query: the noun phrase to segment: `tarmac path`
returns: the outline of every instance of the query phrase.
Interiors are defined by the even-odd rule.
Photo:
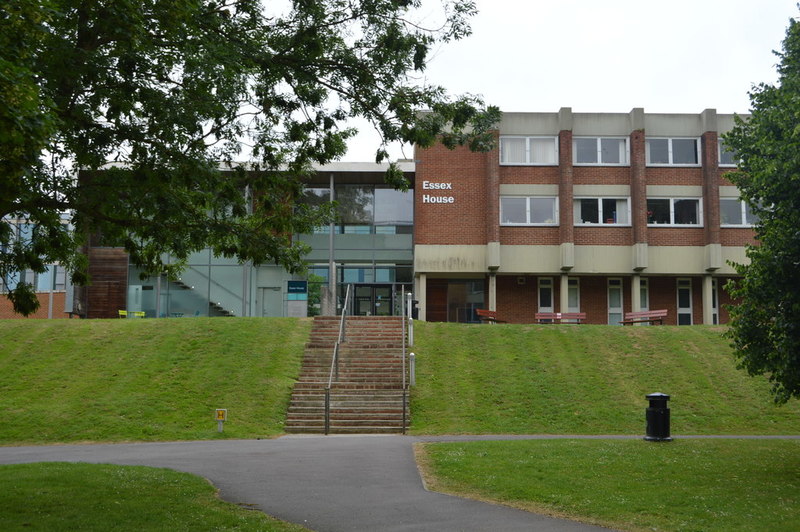
[[[0,447],[0,464],[54,461],[104,463],[161,467],[192,473],[209,479],[220,491],[220,496],[226,501],[254,506],[272,516],[303,525],[316,531],[589,531],[601,528],[561,519],[555,519],[505,507],[428,491],[424,487],[413,457],[414,442],[472,439],[500,439],[499,437],[427,438],[403,436],[286,436],[269,440],[234,440],[156,443]]]

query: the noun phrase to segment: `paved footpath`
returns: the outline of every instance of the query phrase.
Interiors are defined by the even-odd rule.
[[[103,463],[164,467],[200,475],[212,481],[226,501],[254,505],[268,514],[319,531],[591,531],[599,528],[564,520],[545,517],[509,508],[427,491],[423,485],[413,457],[413,443],[421,441],[441,441],[467,438],[421,438],[405,436],[286,436],[271,440],[236,440],[220,441],[18,447],[0,447],[0,464],[52,461]]]

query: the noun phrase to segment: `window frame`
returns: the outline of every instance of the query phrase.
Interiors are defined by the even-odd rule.
[[[703,202],[701,197],[665,197],[655,196],[655,197],[646,197],[645,206],[651,200],[669,200],[670,222],[666,224],[662,223],[657,223],[648,221],[647,226],[650,227],[670,227],[693,228],[700,228],[704,227],[703,207]],[[693,200],[697,202],[697,216],[698,222],[695,224],[681,224],[675,223],[675,201]],[[648,208],[647,212],[649,217],[650,210]]]
[[[752,228],[757,224],[758,220],[752,223],[747,223],[747,203],[740,198],[726,197],[719,197],[720,205],[719,209],[720,217],[720,228]],[[737,224],[731,223],[723,223],[722,216],[723,211],[722,206],[723,201],[739,201],[740,217],[742,222]],[[751,212],[751,216],[757,216]]]
[[[500,226],[517,227],[553,227],[559,225],[559,201],[558,196],[520,195],[500,195],[499,222]],[[526,222],[521,223],[517,222],[503,222],[503,215],[504,211],[503,206],[503,200],[512,198],[525,199],[526,211]],[[553,223],[543,222],[531,222],[531,199],[548,199],[552,201],[553,209]]]
[[[500,166],[558,166],[559,162],[559,144],[557,136],[541,135],[501,135],[499,141],[499,162]],[[553,145],[553,162],[531,162],[531,139],[546,139],[552,141]],[[521,162],[512,162],[503,160],[505,151],[503,145],[505,139],[525,139],[525,161]]]
[[[717,146],[718,164],[720,167],[731,168],[735,168],[739,165],[736,161],[728,163],[723,163],[722,160],[723,152],[731,154],[731,159],[733,160],[735,155],[732,151],[723,149],[724,140],[720,138],[718,138]]]
[[[619,227],[631,227],[631,202],[629,196],[577,196],[573,198],[573,222],[574,226],[587,227],[614,226]],[[618,223],[620,222],[607,223],[603,221],[602,212],[603,212],[602,205],[603,200],[624,200],[626,203],[627,223]],[[576,207],[576,203],[585,200],[597,200],[598,206],[598,222],[585,222],[581,219],[580,221],[577,220],[578,210]]]
[[[649,136],[645,138],[645,144],[646,166],[651,167],[686,167],[690,168],[702,166],[702,155],[700,137],[677,137]],[[673,140],[694,140],[697,163],[675,163],[673,155]],[[650,140],[668,140],[668,158],[669,162],[665,163],[655,163],[651,162],[651,157]]]
[[[628,137],[620,136],[586,136],[582,135],[573,137],[572,145],[573,153],[573,166],[630,166],[630,145]],[[624,161],[617,163],[602,162],[602,139],[622,140],[624,143]],[[597,162],[591,163],[577,161],[578,152],[577,147],[577,140],[596,139],[596,148]]]

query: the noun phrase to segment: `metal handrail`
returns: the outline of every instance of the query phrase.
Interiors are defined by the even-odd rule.
[[[338,365],[339,345],[346,340],[345,320],[351,291],[351,285],[347,286],[345,299],[341,315],[338,338],[335,342],[328,383],[325,389],[325,425],[324,430],[326,435],[329,434],[330,426],[330,390],[335,378],[338,382]]]

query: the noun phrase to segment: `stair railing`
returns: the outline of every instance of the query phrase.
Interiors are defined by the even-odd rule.
[[[407,326],[406,321],[406,298],[404,292],[401,297],[402,334],[402,434],[406,434],[408,389],[406,377],[406,358],[407,354],[406,343]],[[411,294],[409,292],[409,300]]]
[[[351,290],[352,285],[347,285],[345,300],[342,309],[337,341],[335,342],[328,383],[325,389],[325,402],[324,433],[328,436],[330,429],[330,392],[333,381],[338,381],[339,355],[339,345],[346,340],[346,317]]]

